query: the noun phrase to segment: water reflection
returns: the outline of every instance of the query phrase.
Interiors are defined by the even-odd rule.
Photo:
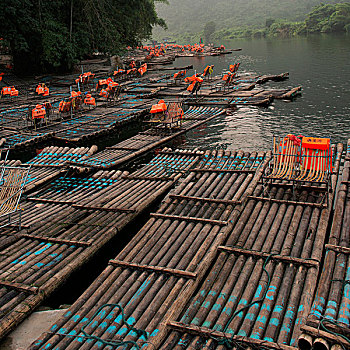
[[[270,148],[272,135],[291,133],[331,137],[333,142],[346,142],[350,135],[350,108],[349,104],[350,82],[350,36],[345,36],[318,35],[305,38],[298,38],[279,40],[250,40],[226,42],[225,46],[234,48],[242,47],[243,51],[235,52],[228,56],[194,59],[184,58],[176,61],[177,66],[192,64],[198,72],[202,71],[207,64],[214,64],[216,72],[226,69],[230,63],[240,61],[242,70],[253,71],[262,74],[277,74],[288,71],[291,78],[285,82],[265,84],[266,87],[277,88],[283,88],[301,85],[303,89],[302,97],[292,102],[275,101],[272,107],[266,108],[246,107],[238,108],[234,115],[221,117],[208,123],[204,130],[191,132],[186,139],[184,147],[216,148],[221,145],[225,145],[230,149],[243,148],[249,150],[266,149]]]

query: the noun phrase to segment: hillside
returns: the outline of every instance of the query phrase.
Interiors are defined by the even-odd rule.
[[[192,34],[202,32],[205,24],[211,21],[215,22],[217,30],[237,28],[251,26],[251,27],[260,28],[264,26],[267,18],[280,19],[290,21],[303,21],[307,13],[311,12],[314,7],[322,3],[328,3],[332,4],[342,2],[348,2],[345,0],[277,0],[214,0],[169,0],[169,5],[163,4],[157,4],[158,15],[164,19],[168,26],[168,32],[157,28],[154,31],[153,37],[158,40],[164,37],[177,38],[187,36],[192,36]]]

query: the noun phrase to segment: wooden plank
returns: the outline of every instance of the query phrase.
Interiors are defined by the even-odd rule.
[[[127,176],[122,176],[122,179],[137,180],[145,180],[162,181],[174,181],[174,179],[170,177],[164,176],[159,177],[153,176],[143,176],[125,175]]]
[[[180,195],[170,195],[169,197],[174,199],[178,199],[191,200],[205,202],[221,204],[234,205],[243,203],[241,202],[243,201],[228,200],[222,199],[218,199],[199,197],[190,196]]]
[[[107,147],[104,149],[113,150],[129,151],[136,151],[140,148],[131,148],[123,147],[113,146],[109,146],[111,147]]]
[[[348,255],[350,255],[350,248],[334,245],[330,244],[326,244],[325,247],[325,248],[336,252],[341,253]]]
[[[31,164],[31,167],[45,168],[49,167],[47,168],[62,168],[68,165],[64,163],[66,162],[64,162],[61,164],[56,165],[58,164]]]
[[[160,154],[168,155],[179,156],[184,156],[182,157],[189,156],[199,157],[203,156],[204,152],[199,151],[195,152],[189,152],[183,153],[176,151],[161,151],[157,153]],[[198,152],[200,153],[197,153]]]
[[[275,199],[267,197],[248,196],[247,198],[250,199],[254,199],[260,201],[267,201],[275,203],[285,204],[298,205],[314,207],[321,208],[327,208],[327,205],[319,203],[303,202],[293,201],[289,200]]]
[[[204,172],[221,173],[254,173],[257,171],[255,170],[248,170],[230,169],[209,169],[196,168],[189,170],[192,172]]]
[[[72,207],[77,209],[96,210],[100,211],[113,212],[120,212],[131,213],[136,211],[135,209],[121,208],[122,207],[108,208],[95,206],[81,205],[76,204],[72,205]]]
[[[296,350],[296,348],[294,347],[279,343],[269,342],[269,341],[240,336],[213,330],[206,327],[202,327],[198,326],[190,325],[174,321],[168,321],[167,326],[176,331],[183,333],[188,333],[192,334],[206,338],[217,339],[215,340],[231,339],[233,342],[245,344],[245,345],[254,347],[255,348],[260,346],[265,348],[269,348],[277,350]]]
[[[0,286],[1,286],[17,290],[21,292],[23,292],[33,294],[37,294],[39,290],[39,288],[37,287],[25,285],[25,284],[8,281],[6,281],[0,280]]]
[[[76,245],[74,246],[86,247],[91,246],[91,242],[77,241],[61,239],[56,238],[48,237],[37,236],[29,234],[19,234],[15,237],[27,238],[35,240],[37,240],[50,243],[59,244]]]
[[[215,220],[209,219],[200,218],[184,216],[170,215],[166,214],[154,213],[149,214],[153,217],[158,218],[164,219],[181,220],[206,224],[210,224],[215,225],[224,226],[228,225],[228,222],[226,221]]]
[[[312,186],[302,185],[297,185],[297,189],[301,189],[316,191],[324,192],[327,191],[327,188],[325,187]],[[267,185],[272,186],[276,186],[286,188],[291,188],[296,187],[296,185],[291,184],[287,184],[275,182],[271,182],[273,183],[267,183]]]
[[[71,205],[75,203],[76,202],[68,201],[54,200],[37,197],[29,197],[25,200],[36,202],[52,204],[60,204]]]
[[[315,260],[308,260],[289,256],[275,255],[271,255],[270,253],[248,250],[240,248],[224,246],[219,246],[218,249],[225,252],[239,255],[243,255],[252,256],[260,258],[268,258],[268,256],[271,260],[275,260],[283,262],[290,263],[298,265],[302,265],[307,267],[311,267],[318,268],[319,266],[319,262]]]
[[[114,266],[128,268],[139,270],[144,270],[153,272],[157,272],[166,274],[170,274],[179,277],[183,278],[182,277],[186,278],[195,279],[197,278],[197,274],[192,272],[182,270],[174,269],[163,267],[148,265],[143,265],[135,263],[120,261],[122,260],[113,259],[115,260],[110,260],[109,263],[110,264]]]

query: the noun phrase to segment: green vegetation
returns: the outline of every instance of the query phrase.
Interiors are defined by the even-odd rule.
[[[166,0],[57,0],[53,1],[31,0],[0,1],[0,35],[10,47],[16,71],[20,73],[39,73],[47,71],[66,71],[71,69],[76,61],[95,52],[114,54],[121,52],[127,45],[135,45],[150,37],[154,26],[159,25],[165,28],[165,22],[156,15],[155,2],[166,2]]]
[[[287,37],[312,33],[350,32],[350,0],[328,0],[326,4],[321,0],[237,0],[233,1],[219,0],[212,7],[212,0],[175,0],[171,0],[169,5],[158,5],[159,14],[167,21],[169,29],[167,35],[181,43],[198,41],[203,35],[208,43],[212,40],[220,40],[251,37],[255,38],[262,37]],[[207,38],[204,30],[211,21],[216,25],[216,31]],[[164,32],[156,29],[154,37],[159,40],[164,36]]]
[[[215,22],[211,21],[204,26],[204,33],[205,41],[208,42],[210,41],[211,36],[215,33],[216,27],[216,26]]]

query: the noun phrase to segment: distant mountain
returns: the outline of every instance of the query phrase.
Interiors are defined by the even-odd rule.
[[[164,37],[184,37],[184,34],[188,34],[199,33],[203,31],[205,24],[211,21],[215,22],[217,30],[251,26],[256,28],[263,27],[268,19],[279,19],[291,21],[303,21],[308,13],[316,6],[322,3],[328,3],[332,4],[342,2],[349,2],[349,0],[248,0],[169,0],[169,6],[160,2],[157,6],[158,15],[164,19],[168,26],[168,32],[157,28],[154,31],[154,38],[158,40]]]

